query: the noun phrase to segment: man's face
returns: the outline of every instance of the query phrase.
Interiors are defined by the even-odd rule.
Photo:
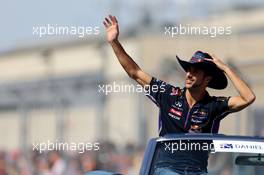
[[[188,89],[194,88],[198,89],[202,88],[206,88],[207,85],[210,80],[210,77],[208,76],[206,76],[205,72],[203,70],[193,66],[191,66],[187,69],[186,73],[185,82],[185,87]]]

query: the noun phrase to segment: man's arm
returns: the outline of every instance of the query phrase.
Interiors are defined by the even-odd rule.
[[[239,94],[239,96],[234,96],[230,98],[228,102],[228,106],[231,112],[234,112],[239,111],[243,109],[249,105],[254,102],[255,98],[256,98],[254,93],[246,83],[229,67],[225,64],[219,59],[214,55],[211,55],[213,59],[214,60],[206,59],[215,63],[220,69],[224,71],[229,78],[230,79],[237,90]]]
[[[107,33],[107,37],[108,41],[112,47],[116,56],[117,56],[119,62],[130,77],[135,80],[140,84],[143,86],[148,85],[149,85],[152,77],[140,69],[140,68],[134,61],[126,52],[118,40],[119,30],[118,23],[115,16],[113,16],[109,15],[109,18],[105,18],[105,20],[103,23],[106,28]]]

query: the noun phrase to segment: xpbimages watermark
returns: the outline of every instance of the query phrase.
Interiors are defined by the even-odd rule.
[[[167,151],[171,153],[172,154],[179,151],[211,151],[211,153],[215,153],[214,145],[211,141],[211,143],[207,142],[197,142],[191,141],[193,142],[188,141],[184,141],[180,140],[181,141],[169,142],[164,142],[162,143],[165,151]]]
[[[152,93],[158,92],[158,91],[162,93],[165,92],[165,82],[163,82],[160,86],[156,85],[151,86],[149,85],[145,85],[144,87],[138,84],[137,85],[131,84],[119,84],[115,82],[111,83],[113,84],[99,84],[98,87],[98,92],[103,94],[108,95],[112,93],[143,93],[146,95],[150,95],[150,92],[154,92]]]
[[[231,26],[193,26],[189,24],[185,25],[180,24],[177,26],[165,26],[165,30],[164,34],[167,36],[174,37],[181,35],[200,35],[212,37],[215,37],[223,35],[228,35],[232,34]]]
[[[56,35],[59,36],[63,36],[67,35],[76,36],[80,38],[82,38],[89,35],[97,35],[101,32],[100,31],[98,26],[74,26],[64,25],[50,24],[46,24],[48,25],[38,26],[33,26],[32,31],[33,35],[36,36],[40,38],[48,36]]]
[[[45,141],[47,142],[35,142],[32,144],[33,150],[34,151],[38,151],[36,152],[42,153],[46,151],[75,151],[79,153],[83,153],[86,151],[98,151],[100,148],[100,144],[97,142],[92,143],[90,142],[77,142],[79,143],[71,142],[61,142],[57,141],[53,142],[49,140]]]

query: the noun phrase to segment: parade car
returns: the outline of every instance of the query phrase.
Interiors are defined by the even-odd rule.
[[[208,175],[223,175],[221,174],[230,175],[263,175],[264,169],[264,137],[260,137],[256,136],[255,137],[245,136],[228,136],[220,134],[174,134],[170,135],[167,135],[163,137],[154,138],[150,140],[146,148],[139,175],[152,175],[154,170],[154,166],[158,158],[157,154],[159,149],[166,149],[172,152],[177,151],[193,151],[194,149],[206,151],[210,153],[209,159],[208,170]],[[102,171],[96,171],[87,173],[87,175],[118,175],[118,173],[114,173]]]

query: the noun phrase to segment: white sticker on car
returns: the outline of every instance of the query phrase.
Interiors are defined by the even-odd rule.
[[[264,142],[260,142],[244,141],[239,141],[221,140],[213,140],[213,141],[215,152],[231,152],[248,153],[259,153],[264,154]]]

